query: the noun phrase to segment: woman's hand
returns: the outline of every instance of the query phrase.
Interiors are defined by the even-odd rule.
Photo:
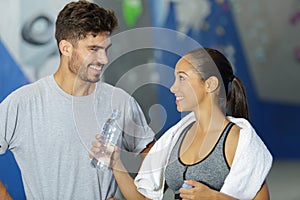
[[[214,190],[211,189],[207,186],[199,182],[192,180],[187,180],[183,182],[186,184],[192,186],[192,188],[182,188],[178,191],[180,191],[180,197],[184,200],[192,200],[201,199],[205,200],[207,199],[212,200],[212,197],[214,193]]]
[[[200,200],[198,199],[205,200],[222,199],[226,200],[227,199],[229,200],[234,199],[236,198],[231,197],[217,191],[210,188],[204,184],[193,180],[185,180],[184,183],[193,187],[194,188],[182,188],[178,191],[180,191],[180,197],[184,200]]]
[[[111,168],[115,167],[115,166],[120,159],[119,147],[114,145],[103,142],[101,142],[101,135],[99,134],[96,135],[96,140],[92,142],[92,147],[91,151],[90,158],[94,158],[94,157],[98,160],[99,160]]]

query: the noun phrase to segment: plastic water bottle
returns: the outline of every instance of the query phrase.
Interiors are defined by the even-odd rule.
[[[98,140],[102,143],[101,149],[99,152],[94,155],[94,157],[91,162],[92,166],[96,168],[101,170],[105,170],[109,168],[109,166],[112,154],[114,152],[114,148],[117,144],[118,140],[120,136],[121,130],[118,125],[117,121],[120,117],[121,114],[119,110],[113,110],[113,112],[110,118],[105,122],[101,136],[102,137]]]

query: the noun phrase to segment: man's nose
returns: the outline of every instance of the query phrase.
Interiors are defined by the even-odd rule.
[[[102,52],[102,51],[98,53],[98,59],[97,57],[98,62],[99,62],[104,65],[108,63],[108,57],[106,52]]]

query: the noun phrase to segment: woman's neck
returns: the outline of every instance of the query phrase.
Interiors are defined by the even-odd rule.
[[[213,132],[220,130],[222,130],[225,120],[226,122],[226,117],[224,113],[216,106],[212,106],[211,109],[205,109],[207,110],[201,109],[196,110],[198,111],[194,111],[195,119],[196,117],[196,122],[197,123],[193,124],[197,126],[197,130],[200,132],[206,133]]]

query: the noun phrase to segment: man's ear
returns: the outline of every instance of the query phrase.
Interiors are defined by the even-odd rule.
[[[219,85],[219,82],[217,78],[218,77],[212,76],[210,77],[205,81],[206,87],[207,92],[213,92],[217,89]]]
[[[72,51],[73,47],[71,43],[66,40],[61,40],[59,43],[59,49],[62,55],[66,56],[70,56],[72,53]]]

